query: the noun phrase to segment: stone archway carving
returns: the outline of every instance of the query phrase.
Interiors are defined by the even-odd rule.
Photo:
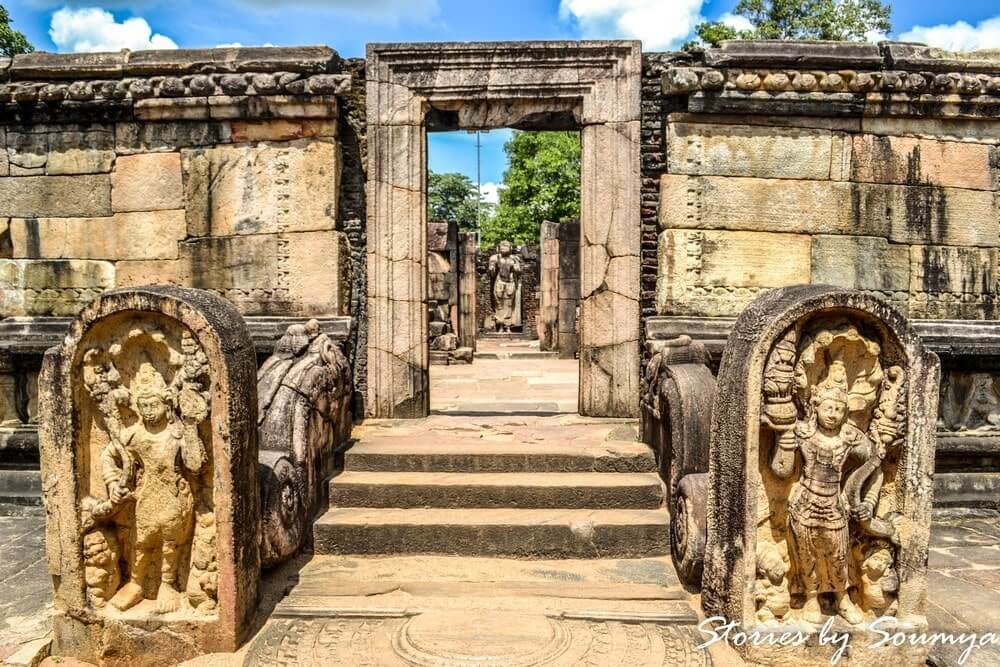
[[[581,218],[580,414],[596,416],[636,416],[639,403],[640,134],[641,47],[638,41],[583,41],[407,44],[371,44],[367,52],[368,176],[368,415],[380,417],[423,417],[429,412],[426,250],[426,127],[429,113],[447,117],[458,130],[542,125],[553,117],[582,131]]]

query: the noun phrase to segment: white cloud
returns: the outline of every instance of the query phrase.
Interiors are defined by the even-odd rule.
[[[678,49],[691,34],[694,28],[704,18],[700,15],[704,0],[560,0],[560,14],[564,19],[572,17],[578,24],[584,37],[599,39],[640,39],[647,50]]]
[[[911,41],[922,42],[932,46],[952,51],[970,51],[980,49],[995,49],[1000,48],[1000,15],[984,20],[973,26],[964,21],[927,27],[917,25],[899,36],[900,41]]]
[[[483,201],[496,205],[499,200],[499,188],[498,184],[491,182],[483,183],[480,190]]]
[[[179,46],[171,39],[161,34],[154,34],[148,22],[140,17],[133,17],[118,23],[110,12],[94,7],[77,9],[63,8],[53,13],[49,34],[60,52],[92,52],[115,51],[125,48],[133,50],[156,49],[175,49]]]
[[[748,31],[753,29],[753,25],[750,20],[743,16],[734,14],[730,12],[726,12],[719,17],[718,21],[731,28],[738,31]]]

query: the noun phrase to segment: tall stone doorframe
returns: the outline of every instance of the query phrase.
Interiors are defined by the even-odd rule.
[[[580,414],[595,416],[637,416],[639,400],[640,135],[641,47],[639,41],[587,41],[571,42],[436,43],[432,44],[370,44],[367,55],[368,147],[369,416],[419,418],[429,413],[426,234],[427,129],[580,129],[582,143],[581,210]]]

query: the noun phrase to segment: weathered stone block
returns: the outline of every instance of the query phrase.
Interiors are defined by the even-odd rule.
[[[106,292],[82,312],[61,345],[50,350],[42,363],[39,444],[47,514],[46,549],[57,602],[52,622],[52,653],[97,663],[113,652],[138,665],[179,663],[204,653],[234,651],[246,634],[257,603],[260,574],[260,520],[254,347],[244,321],[228,302],[212,294],[175,286]]]
[[[1000,122],[984,119],[970,120],[939,118],[919,118],[866,116],[861,119],[862,132],[885,136],[911,136],[930,139],[961,142],[975,142],[996,145],[996,136],[1000,135]]]
[[[22,315],[55,316],[74,315],[101,292],[114,286],[115,274],[114,267],[110,262],[79,260],[20,260],[0,259],[0,312],[7,316]]]
[[[1000,253],[996,248],[969,248],[946,246],[913,246],[909,249],[910,269],[910,291],[915,294],[922,292],[945,292],[957,294],[995,295],[997,291],[996,278],[997,263]]]
[[[112,127],[103,125],[36,125],[7,130],[7,150],[11,167],[11,174],[20,176],[45,174],[56,175],[110,173],[114,162]]]
[[[333,138],[337,136],[337,119],[301,120],[276,119],[261,121],[232,121],[232,142],[278,141],[284,141],[316,137],[322,137]]]
[[[0,177],[6,177],[10,174],[9,161],[6,143],[6,131],[0,131]]]
[[[111,215],[111,184],[109,174],[101,175],[0,177],[0,201],[4,202],[4,214],[14,217],[98,217]]]
[[[776,179],[704,177],[665,175],[661,180],[660,224],[664,228],[686,228],[805,233],[810,234],[862,233],[877,236],[888,236],[888,226],[854,222],[851,206],[851,187],[849,183]]]
[[[810,282],[810,238],[804,235],[751,232],[679,230],[666,230],[659,236],[659,275],[657,285],[657,311],[661,314],[693,314],[709,316],[735,315],[763,289]]]
[[[827,284],[847,288],[888,292],[907,291],[910,286],[910,249],[906,246],[890,244],[884,239],[873,237],[818,235],[811,240],[811,283],[816,284]]]
[[[14,258],[61,258],[118,260],[119,259],[174,259],[178,256],[177,241],[184,239],[186,234],[184,210],[117,213],[107,218],[47,218],[13,219],[10,224]]]
[[[136,287],[146,285],[174,285],[185,286],[184,279],[187,273],[182,270],[181,261],[176,260],[123,260],[115,263],[115,287]]]
[[[152,152],[172,152],[180,149],[229,143],[231,139],[231,128],[228,122],[118,122],[115,127],[115,149],[120,154],[126,154]]]
[[[831,176],[832,136],[830,132],[821,130],[735,125],[669,123],[667,131],[669,139],[667,158],[668,172],[677,174],[737,176],[826,180]]]
[[[302,140],[285,144],[254,146],[229,146],[197,151],[184,151],[184,179],[185,199],[189,214],[189,230],[193,235],[210,234],[216,236],[324,230],[334,230],[337,216],[340,169],[340,150],[336,144],[324,141]]]
[[[350,291],[350,246],[344,234],[327,231],[277,235],[271,234],[199,238],[180,244],[180,280],[185,284],[218,292],[234,303],[243,314],[304,315],[339,315],[349,313]]]
[[[862,134],[853,136],[852,180],[864,182],[938,186],[988,190],[996,190],[1000,184],[1000,153],[997,148],[981,144],[931,140],[906,137],[891,137]]]
[[[112,179],[112,207],[115,212],[150,211],[169,209],[182,209],[184,205],[180,153],[154,153],[118,157]]]
[[[1000,203],[993,192],[931,186],[916,186],[746,178],[664,175],[661,180],[660,224],[664,228],[685,228],[788,232],[812,234],[845,234],[884,237],[895,243],[994,246],[1000,242]]]

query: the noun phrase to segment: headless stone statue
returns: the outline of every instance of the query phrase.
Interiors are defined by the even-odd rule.
[[[521,325],[520,308],[520,286],[521,264],[520,259],[516,254],[512,254],[512,243],[505,240],[500,242],[497,252],[489,258],[489,274],[491,278],[493,287],[492,291],[496,325],[497,330],[509,333],[512,327]]]

